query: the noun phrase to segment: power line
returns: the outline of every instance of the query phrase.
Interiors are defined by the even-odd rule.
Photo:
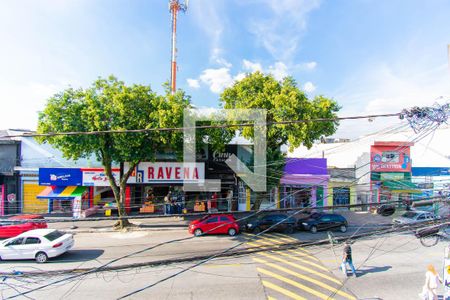
[[[155,131],[181,131],[193,129],[206,129],[238,127],[245,127],[254,126],[254,123],[242,123],[240,124],[205,125],[201,125],[193,127],[162,127],[156,128],[136,129],[114,130],[110,130],[92,131],[88,132],[84,131],[64,132],[43,133],[41,134],[30,132],[26,132],[20,135],[12,135],[0,136],[0,138],[13,137],[42,137],[55,136],[78,135],[93,135],[106,134],[139,133],[143,133]],[[367,119],[385,117],[400,117],[401,113],[391,113],[387,114],[361,115],[344,117],[326,118],[304,119],[300,120],[280,121],[275,121],[258,124],[258,126],[285,125],[301,123],[318,122],[334,122],[344,120],[348,120]]]

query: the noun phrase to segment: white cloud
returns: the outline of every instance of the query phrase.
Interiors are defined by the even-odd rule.
[[[243,62],[243,68],[245,71],[249,71],[250,73],[257,72],[255,71],[263,72],[263,69],[261,64],[256,62],[254,62],[244,59]]]
[[[189,87],[196,89],[200,88],[199,80],[195,79],[188,78],[187,81]]]
[[[422,66],[410,64],[406,67],[403,63],[398,65],[388,65],[382,62],[376,65],[365,66],[364,70],[356,73],[353,78],[348,78],[346,83],[341,88],[344,92],[335,94],[335,98],[341,105],[345,104],[340,115],[344,116],[353,115],[362,115],[392,113],[400,112],[403,108],[430,106],[436,103],[442,103],[450,100],[450,76],[447,64],[426,70]],[[398,118],[376,118],[372,123],[359,121],[360,127],[349,121],[341,122],[337,136],[355,137],[368,132],[374,132],[395,123],[399,122]]]
[[[246,74],[242,72],[239,73],[235,76],[232,78],[236,81],[239,81],[245,78],[246,76]]]
[[[307,93],[311,93],[315,91],[316,90],[316,86],[311,82],[306,82],[303,87],[303,88]]]
[[[307,62],[300,65],[300,69],[307,70],[314,70],[317,66],[317,62],[313,61],[309,62]]]
[[[232,66],[232,64],[228,62],[228,61],[221,57],[217,57],[219,58],[215,58],[217,59],[215,60],[217,64],[221,65],[227,68],[231,68]]]
[[[0,84],[0,98],[5,103],[16,104],[14,105],[9,105],[8,110],[4,109],[0,111],[0,129],[17,128],[35,130],[37,125],[38,116],[38,112],[44,109],[47,99],[68,86],[59,83],[51,84],[46,84],[34,82],[20,85],[18,84]]]
[[[272,74],[276,80],[281,80],[285,77],[288,76],[288,67],[282,62],[276,62],[273,66],[269,66],[268,71],[268,72]]]
[[[189,13],[194,17],[192,19],[196,21],[197,25],[208,37],[211,48],[210,60],[216,62],[216,60],[222,56],[223,49],[221,48],[222,38],[222,34],[224,30],[224,22],[225,14],[219,13],[224,10],[224,4],[220,1],[216,1],[205,0],[201,1],[197,1],[197,5],[191,5],[189,9]]]
[[[302,36],[306,29],[306,21],[309,13],[320,6],[320,0],[265,0],[266,5],[270,8],[270,15],[257,20],[254,19],[250,21],[249,30],[255,35],[258,40],[276,60],[291,61],[298,48]]]
[[[225,67],[221,68],[215,69],[207,69],[203,71],[199,78],[202,82],[209,86],[210,90],[214,93],[219,93],[223,91],[223,89],[232,85],[234,81],[230,73],[230,69]]]

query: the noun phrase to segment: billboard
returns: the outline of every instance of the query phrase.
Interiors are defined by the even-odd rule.
[[[105,172],[103,168],[83,168],[82,171],[82,178],[83,186],[110,186],[110,184]],[[119,184],[120,174],[120,169],[112,169],[112,173],[115,180],[116,184]]]
[[[375,142],[375,145],[371,146],[370,160],[371,172],[411,172],[410,145],[406,143],[406,142],[402,144],[401,142],[393,143],[395,142],[387,143]]]
[[[205,178],[205,170],[204,163],[190,163],[168,162],[142,162],[137,165],[136,169],[127,181],[129,183],[172,183],[195,182],[202,182]],[[124,169],[129,170],[129,164],[125,163]]]
[[[77,168],[39,168],[39,185],[46,186],[83,186],[82,179],[82,173],[81,169]]]

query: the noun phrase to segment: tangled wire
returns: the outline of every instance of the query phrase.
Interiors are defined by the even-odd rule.
[[[436,104],[431,107],[414,107],[410,109],[404,109],[400,115],[400,119],[406,118],[412,128],[416,134],[434,125],[438,126],[442,124],[447,122],[450,115],[450,102],[443,105]]]

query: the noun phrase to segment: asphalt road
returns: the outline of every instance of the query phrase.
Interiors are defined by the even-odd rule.
[[[243,234],[236,237],[220,236],[201,237],[166,245],[121,261],[116,264],[153,261],[165,258],[179,258],[202,254],[211,255],[244,241],[241,249],[260,247],[264,251],[240,257],[219,258],[134,295],[132,299],[317,299],[417,299],[423,283],[426,265],[431,263],[442,271],[444,246],[449,242],[442,242],[431,248],[423,247],[416,238],[409,233],[397,233],[358,240],[353,244],[354,261],[358,271],[358,277],[345,277],[338,269],[343,246],[326,245],[277,251],[273,248],[287,242],[328,237],[326,233],[313,234],[300,232],[290,236],[277,233],[268,234],[254,239],[252,234]],[[97,267],[115,258],[169,240],[190,237],[185,230],[145,231],[123,233],[104,232],[76,234],[76,247],[65,255],[46,264],[37,264],[31,261],[1,262],[1,272],[20,271],[73,269],[87,267]],[[28,295],[35,299],[78,299],[83,298],[114,299],[162,279],[190,266],[196,262],[190,262],[153,267],[143,267],[127,270],[95,273],[51,286]],[[10,296],[69,276],[59,275],[50,277],[36,276],[29,278],[6,277],[1,284],[2,297]],[[350,229],[347,236],[365,229],[359,226]]]

